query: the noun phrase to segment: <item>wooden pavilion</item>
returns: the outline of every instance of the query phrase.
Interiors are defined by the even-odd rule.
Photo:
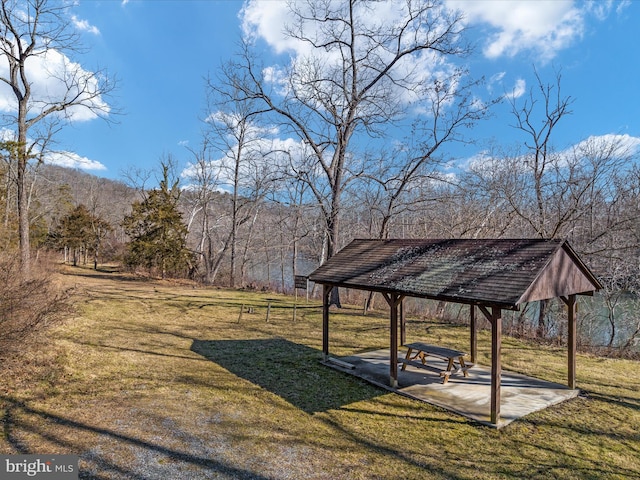
[[[402,303],[405,297],[416,297],[470,305],[470,348],[471,362],[475,362],[477,349],[476,324],[476,309],[483,313],[491,324],[491,424],[497,424],[500,416],[502,310],[517,310],[526,302],[559,298],[566,304],[568,311],[568,387],[575,390],[576,364],[576,295],[589,295],[603,287],[566,241],[534,239],[451,239],[447,240],[425,239],[402,239],[380,240],[358,239],[353,241],[310,275],[309,279],[323,286],[323,356],[326,361],[329,357],[329,302],[331,289],[341,287],[382,293],[390,307],[390,386],[398,388],[398,327],[400,327],[400,345],[405,344],[405,329]]]

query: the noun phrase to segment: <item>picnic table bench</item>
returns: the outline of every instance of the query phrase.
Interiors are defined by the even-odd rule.
[[[468,375],[468,369],[472,366],[465,364],[464,360],[465,352],[455,350],[419,342],[415,342],[403,345],[408,348],[405,359],[401,359],[402,365],[401,369],[403,372],[408,364],[420,368],[425,368],[434,371],[439,372],[443,379],[443,383],[447,383],[450,375],[461,371],[466,378]],[[445,370],[427,365],[426,357],[431,356],[446,360],[448,363]],[[421,363],[414,361],[419,358]],[[458,366],[454,365],[457,360]]]

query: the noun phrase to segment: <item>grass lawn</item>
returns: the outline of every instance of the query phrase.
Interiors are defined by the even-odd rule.
[[[347,479],[640,478],[640,382],[637,362],[579,355],[577,363],[578,398],[528,416],[499,430],[481,426],[451,412],[388,392],[321,365],[321,311],[316,301],[310,308],[298,308],[293,322],[293,298],[274,294],[199,288],[167,282],[138,280],[116,273],[101,273],[78,268],[66,270],[62,281],[77,287],[75,314],[50,333],[50,343],[27,355],[22,372],[4,379],[0,385],[0,453],[72,453],[80,455],[80,478],[157,479]],[[388,311],[382,311],[363,317],[349,308],[332,313],[331,352],[339,355],[388,346]],[[541,347],[503,338],[503,368],[560,383],[566,383],[566,349]],[[449,347],[467,349],[468,328],[414,320],[410,318],[407,327],[410,338],[422,336]],[[478,363],[489,365],[490,341],[488,332],[480,332]],[[240,305],[255,308],[239,319]],[[266,304],[273,304],[266,323]]]

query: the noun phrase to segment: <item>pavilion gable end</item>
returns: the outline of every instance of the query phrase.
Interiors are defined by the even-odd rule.
[[[559,248],[551,258],[547,264],[518,300],[517,304],[561,297],[566,297],[573,294],[592,294],[593,291],[600,288],[599,282],[580,268],[580,261],[564,248]]]

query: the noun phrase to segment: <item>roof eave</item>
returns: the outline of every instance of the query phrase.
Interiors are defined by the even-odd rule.
[[[370,286],[364,286],[347,282],[335,282],[319,280],[314,280],[310,275],[309,279],[315,283],[337,287],[344,288],[367,291],[385,294],[395,293],[406,296],[416,298],[421,298],[431,300],[443,301],[452,303],[481,306],[511,310],[519,310],[519,305],[515,303],[495,301],[480,300],[472,298],[463,297],[448,295],[440,295],[418,294],[414,292]]]

